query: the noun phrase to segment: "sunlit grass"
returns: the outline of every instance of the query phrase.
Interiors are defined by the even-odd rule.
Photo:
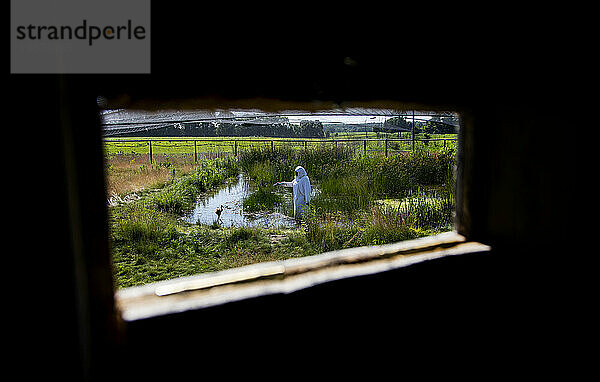
[[[392,155],[359,155],[351,148],[342,146],[316,147],[307,150],[276,146],[243,151],[236,157],[194,160],[193,156],[158,154],[151,166],[138,155],[113,155],[107,161],[107,183],[109,192],[123,196],[135,191],[140,197],[126,203],[118,203],[110,208],[110,228],[116,286],[124,287],[177,277],[226,269],[259,262],[306,256],[337,249],[388,243],[429,235],[451,229],[454,206],[452,192],[454,181],[454,150],[439,148]],[[217,223],[210,225],[185,223],[180,217],[196,203],[198,197],[242,171],[255,183],[257,190],[244,201],[244,210],[267,211],[280,207],[282,198],[289,202],[286,194],[272,186],[277,181],[291,181],[296,165],[302,165],[307,171],[316,192],[311,202],[312,207],[302,224],[292,229],[268,229],[248,227],[224,228]]]

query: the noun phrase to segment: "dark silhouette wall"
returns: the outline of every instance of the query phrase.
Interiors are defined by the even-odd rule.
[[[15,284],[15,348],[24,376],[33,373],[79,379],[155,378],[161,374],[195,376],[217,373],[223,376],[256,374],[267,378],[317,374],[322,365],[335,376],[375,375],[379,372],[404,374],[409,369],[427,375],[441,373],[491,376],[540,375],[546,366],[530,359],[531,353],[551,358],[563,336],[546,331],[549,320],[560,327],[562,315],[572,304],[555,282],[573,272],[566,265],[557,271],[557,249],[579,250],[571,245],[572,223],[577,220],[576,211],[556,205],[568,195],[576,177],[576,150],[566,146],[557,151],[548,137],[564,128],[562,119],[548,116],[563,99],[563,93],[547,92],[561,84],[531,71],[540,58],[521,54],[518,61],[492,59],[489,39],[475,42],[460,30],[437,37],[438,46],[452,45],[454,54],[448,61],[408,59],[395,60],[377,50],[378,43],[394,42],[392,30],[374,34],[367,54],[342,48],[332,49],[330,42],[359,38],[340,29],[305,32],[305,28],[276,45],[277,24],[235,36],[260,40],[263,48],[255,51],[214,26],[199,23],[194,16],[205,11],[152,2],[152,75],[62,75],[9,76],[9,90],[12,136],[35,130],[27,146],[29,153],[18,162],[26,169],[7,189],[18,188],[18,199],[26,201],[16,215],[17,234],[4,239],[19,244],[8,256]],[[255,105],[300,102],[307,107],[314,104],[395,101],[414,107],[449,109],[460,112],[463,119],[458,170],[457,230],[469,239],[492,245],[492,254],[459,256],[372,275],[333,282],[287,295],[267,296],[198,311],[126,324],[121,322],[113,304],[100,128],[95,102],[100,94],[116,105],[156,105],[164,102]],[[413,46],[427,46],[428,36],[414,28]],[[28,204],[41,198],[45,201],[42,214]],[[188,52],[186,59],[173,59],[174,52]],[[278,49],[274,47],[311,47],[305,50]]]

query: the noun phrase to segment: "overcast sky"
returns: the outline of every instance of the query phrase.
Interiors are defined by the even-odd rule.
[[[380,123],[391,117],[378,116],[372,117],[374,116],[296,116],[288,116],[290,123],[297,123],[303,120],[318,120],[324,123],[336,123],[334,122],[351,124],[354,123],[364,123],[366,122],[371,123],[375,122]]]
[[[101,112],[104,123],[128,122],[129,121],[141,122],[143,121],[150,122],[155,119],[159,122],[183,120],[192,120],[195,118],[201,119],[206,117],[206,115],[212,116],[214,112],[198,111],[164,110],[151,112],[135,110],[117,109],[119,110],[104,110]],[[382,123],[393,116],[355,115],[307,115],[303,116],[297,115],[286,115],[290,122],[296,124],[303,120],[318,120],[324,123],[344,123],[348,124],[367,123]],[[235,111],[232,113],[227,112],[232,116],[246,116],[256,114],[252,112],[243,112]],[[429,119],[429,117],[418,116],[418,120]],[[222,112],[217,112],[218,116]],[[407,117],[408,121],[412,118]]]
[[[324,123],[336,123],[334,122],[350,124],[366,123],[381,123],[388,119],[394,117],[384,116],[296,116],[288,116],[290,123],[298,123],[303,120],[318,120]],[[421,120],[426,119],[430,119],[430,117],[419,116],[418,119]],[[411,118],[406,118],[409,120]]]

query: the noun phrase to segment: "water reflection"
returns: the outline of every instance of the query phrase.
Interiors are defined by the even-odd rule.
[[[206,194],[199,198],[193,210],[181,219],[190,223],[212,224],[217,222],[217,215],[214,211],[222,205],[224,209],[218,222],[221,227],[238,227],[247,226],[265,228],[292,228],[296,225],[293,218],[285,214],[285,203],[291,203],[291,195],[288,191],[283,193],[284,201],[281,206],[277,207],[272,211],[260,212],[250,212],[244,211],[243,202],[255,189],[251,181],[242,174],[239,174],[237,178],[221,187],[212,193]]]

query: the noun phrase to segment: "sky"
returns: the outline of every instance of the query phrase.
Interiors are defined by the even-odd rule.
[[[290,123],[298,123],[303,120],[318,120],[324,123],[344,123],[348,124],[365,123],[381,123],[391,117],[381,116],[318,116],[288,116]]]
[[[393,116],[354,115],[293,115],[285,115],[291,123],[298,124],[303,120],[318,120],[324,123],[344,123],[348,124],[371,123],[382,123]],[[120,110],[106,110],[102,111],[103,119],[110,121],[114,119],[117,123],[123,118],[129,120],[138,118],[143,119],[148,118],[147,112],[143,112],[132,110],[118,109]],[[174,118],[176,121],[178,118],[189,119],[193,119],[194,113],[183,112],[179,111],[164,111],[156,113],[159,118]],[[234,112],[234,115],[240,116],[244,116],[245,113]],[[429,119],[429,117],[418,116],[418,120]],[[409,121],[411,117],[407,117]],[[151,117],[154,114],[150,113]]]
[[[290,123],[298,123],[303,120],[318,120],[324,123],[344,123],[348,124],[367,123],[382,123],[386,120],[394,117],[386,116],[296,116],[288,116]],[[429,119],[430,117],[419,116],[418,119],[420,120]]]

